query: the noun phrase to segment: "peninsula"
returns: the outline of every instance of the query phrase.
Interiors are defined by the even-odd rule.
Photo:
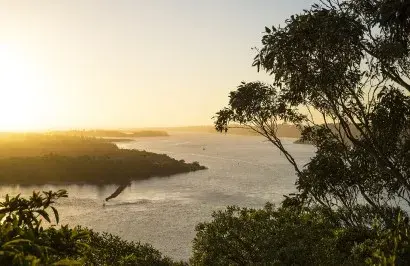
[[[146,151],[124,149],[120,149],[113,143],[98,138],[45,134],[16,134],[12,135],[0,135],[0,184],[38,185],[43,184],[122,184],[129,181],[147,179],[153,177],[165,177],[177,174],[206,169],[197,162],[187,163],[183,160],[176,160],[165,154],[158,154]]]

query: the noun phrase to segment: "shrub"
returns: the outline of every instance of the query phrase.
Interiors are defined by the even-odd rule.
[[[80,227],[70,228],[66,225],[58,227],[59,219],[59,212],[52,206],[57,199],[68,196],[64,189],[56,192],[34,192],[30,198],[26,199],[19,196],[13,197],[6,196],[4,201],[0,203],[0,265],[183,265],[183,262],[175,263],[171,259],[162,256],[160,252],[149,245],[125,241],[116,236],[106,233],[97,233],[89,229]],[[52,220],[48,212],[50,208],[54,215],[56,224],[52,224]],[[49,223],[46,227],[41,226],[43,219]]]

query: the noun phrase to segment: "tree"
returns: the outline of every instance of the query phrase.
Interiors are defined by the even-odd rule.
[[[85,265],[119,265],[123,266],[134,265],[143,265],[150,266],[148,265],[168,266],[172,265],[179,266],[187,265],[182,262],[174,262],[169,258],[164,256],[157,250],[148,244],[142,244],[138,242],[126,241],[117,236],[107,233],[98,233],[88,229],[90,237],[87,243],[91,248],[90,252],[86,255]]]
[[[332,243],[342,243],[333,247],[336,255],[345,252],[335,264],[344,264],[349,261],[360,264],[405,264],[410,257],[407,213],[401,210],[410,206],[410,2],[401,0],[324,0],[299,14],[291,16],[283,26],[265,28],[261,48],[256,48],[257,54],[252,65],[272,76],[272,85],[259,82],[242,82],[229,96],[229,105],[216,114],[215,126],[218,131],[225,132],[233,125],[239,125],[254,131],[265,137],[280,150],[296,171],[297,179],[296,185],[299,193],[286,195],[281,207],[295,212],[294,217],[307,213],[315,213],[318,207],[323,218],[330,222],[328,229],[335,234],[329,238]],[[301,140],[313,144],[316,149],[315,155],[308,164],[301,166],[286,149],[277,134],[278,125],[285,122],[293,124],[301,130]],[[219,215],[207,226],[198,229],[195,258],[210,255],[206,240],[221,233],[227,235],[236,229],[224,229],[218,226],[225,218]],[[226,257],[229,249],[241,254],[246,251],[237,243],[229,243],[227,239],[220,238],[227,247],[215,253],[218,258]],[[337,240],[338,232],[357,232],[341,242]],[[312,237],[304,234],[301,241],[310,246]],[[271,231],[271,238],[277,238],[282,229]],[[258,254],[263,249],[253,248],[251,252]],[[279,263],[285,263],[289,257],[279,258]],[[227,214],[230,218],[235,217],[228,209]],[[284,222],[290,226],[296,219]],[[250,247],[258,247],[256,243],[251,241]]]
[[[282,151],[297,173],[298,199],[306,203],[318,204],[331,210],[336,207],[351,209],[363,201],[373,207],[378,214],[387,207],[398,207],[404,204],[410,205],[410,65],[409,46],[410,30],[410,5],[407,1],[393,0],[335,1],[329,0],[313,5],[311,9],[290,17],[284,26],[267,28],[253,65],[273,76],[273,84],[269,85],[259,82],[241,83],[236,90],[230,93],[229,106],[216,114],[216,130],[226,131],[231,123],[237,123],[261,134]],[[290,122],[300,128],[303,140],[312,142],[317,148],[315,157],[304,167],[299,166],[290,153],[286,151],[276,133],[279,122]],[[352,212],[346,222],[352,223],[356,218]]]
[[[344,260],[352,260],[337,247],[339,242],[344,242],[345,246],[353,247],[353,243],[349,243],[345,240],[347,232],[339,232],[336,238],[334,233],[338,227],[337,223],[324,219],[320,208],[314,210],[296,211],[292,208],[276,208],[268,203],[264,209],[253,209],[234,207],[229,207],[224,211],[214,212],[212,221],[198,224],[196,228],[197,234],[194,240],[192,261],[192,265],[336,265]]]

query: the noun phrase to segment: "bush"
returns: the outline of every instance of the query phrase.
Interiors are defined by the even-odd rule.
[[[401,223],[400,229],[395,225],[389,229],[384,226],[375,227],[368,227],[360,225],[352,226],[347,226],[333,213],[327,213],[325,208],[317,207],[304,208],[284,207],[274,208],[271,204],[267,204],[264,209],[256,209],[240,208],[235,206],[213,213],[211,222],[200,223],[196,228],[197,233],[194,240],[193,253],[190,262],[194,265],[361,265],[368,264],[393,265],[388,262],[393,262],[399,265],[406,265],[410,255],[409,245],[408,224]]]
[[[43,219],[50,223],[51,219],[47,211],[50,207],[52,209],[57,223],[59,222],[59,216],[57,210],[51,206],[57,198],[67,197],[67,192],[63,190],[55,192],[50,191],[41,193],[35,192],[28,200],[18,196],[11,198],[6,194],[5,201],[0,203],[1,222],[0,227],[0,265],[31,265],[61,263],[80,264],[82,256],[88,252],[89,247],[85,242],[88,237],[87,231],[83,230],[69,229],[66,225],[58,229],[53,227],[43,228],[41,224]]]
[[[156,265],[160,266],[171,265],[185,265],[182,262],[178,263],[173,262],[169,257],[163,257],[161,253],[148,244],[144,244],[122,240],[120,237],[107,233],[100,233],[89,230],[90,234],[90,238],[87,244],[91,247],[91,251],[86,260],[86,265]]]
[[[0,265],[183,265],[183,263],[175,263],[170,259],[162,256],[160,252],[149,245],[125,241],[116,236],[105,233],[100,234],[89,229],[80,227],[70,228],[66,225],[58,227],[59,217],[58,211],[52,206],[56,199],[67,197],[67,193],[64,189],[56,192],[51,191],[42,193],[36,192],[28,199],[18,196],[10,198],[7,194],[4,201],[0,203]],[[51,208],[57,224],[53,224],[48,212]],[[41,226],[43,219],[49,223],[46,227]]]

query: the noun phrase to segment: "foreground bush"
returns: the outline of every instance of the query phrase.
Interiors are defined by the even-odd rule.
[[[163,257],[161,253],[148,244],[144,244],[122,240],[120,237],[105,233],[98,233],[91,230],[89,236],[90,236],[88,244],[91,248],[89,253],[85,261],[85,265],[155,265],[162,266],[169,265],[185,265],[182,262],[178,263],[173,262],[170,258]]]
[[[366,265],[407,265],[410,258],[409,232],[410,228],[406,220],[398,217],[399,220],[390,226],[380,224],[367,226],[363,225],[347,226],[342,222],[340,218],[322,208],[273,207],[269,204],[263,209],[253,209],[234,207],[229,207],[224,211],[214,212],[212,221],[199,224],[196,228],[197,234],[194,240],[193,255],[190,262],[194,265]],[[364,215],[367,210],[365,206],[361,211]],[[373,214],[373,221],[378,221]],[[363,214],[363,221],[367,219]]]
[[[162,256],[160,252],[149,245],[125,241],[115,236],[106,233],[100,234],[88,229],[79,227],[73,228],[66,226],[57,227],[59,220],[58,211],[52,206],[56,199],[68,196],[65,190],[53,191],[40,193],[36,192],[28,199],[17,196],[11,198],[7,195],[4,201],[0,203],[0,265],[182,265],[182,263],[175,263],[170,259]],[[43,228],[42,220],[52,223],[48,210],[53,212],[56,224],[49,224]]]
[[[30,265],[60,263],[80,264],[81,256],[89,250],[89,246],[85,243],[88,237],[87,231],[82,230],[71,230],[66,225],[57,230],[55,227],[43,228],[42,223],[43,219],[48,222],[52,222],[47,210],[51,208],[54,214],[56,223],[60,222],[57,210],[51,206],[57,198],[67,197],[66,191],[62,190],[56,192],[45,192],[42,194],[35,192],[29,199],[25,199],[18,196],[11,198],[7,195],[4,202],[0,203],[1,222],[0,227],[0,265]]]

